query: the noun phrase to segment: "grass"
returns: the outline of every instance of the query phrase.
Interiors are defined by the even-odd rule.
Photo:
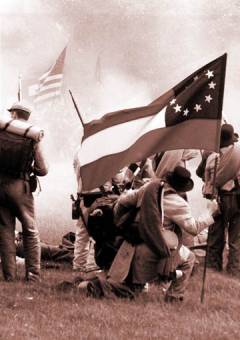
[[[240,329],[239,317],[240,305],[240,280],[233,279],[222,273],[207,272],[205,300],[203,305],[200,301],[200,297],[202,277],[202,266],[197,271],[191,278],[184,302],[179,305],[170,305],[163,302],[162,290],[156,286],[150,286],[149,292],[143,294],[133,301],[117,299],[106,299],[98,300],[90,298],[78,292],[63,293],[58,291],[54,288],[60,281],[73,279],[73,274],[71,268],[64,266],[60,269],[42,269],[42,285],[28,285],[23,282],[24,268],[19,268],[19,273],[21,280],[15,283],[6,283],[1,280],[0,301],[1,312],[0,323],[0,339],[6,340],[11,339],[21,340],[30,339],[58,340],[65,339],[198,339],[239,339]],[[57,171],[49,174],[49,178],[42,181],[43,192],[36,199],[38,215],[38,223],[42,239],[51,243],[59,243],[64,232],[74,230],[75,222],[71,220],[71,203],[69,199],[70,193],[74,192],[74,181],[71,171],[71,167],[64,169],[60,165]],[[196,198],[196,194],[192,194],[191,199],[193,203]]]
[[[222,274],[208,273],[205,300],[201,305],[200,298],[202,271],[197,272],[192,278],[184,302],[180,305],[169,305],[164,303],[161,288],[156,286],[150,286],[149,293],[144,293],[134,301],[114,299],[107,299],[97,300],[89,298],[78,292],[64,293],[54,289],[55,285],[63,280],[70,280],[72,276],[71,270],[65,267],[61,271],[53,270],[43,270],[43,283],[38,286],[25,285],[22,281],[12,284],[1,282],[0,302],[1,310],[0,326],[1,330],[1,339],[95,339],[234,339],[238,339],[240,330],[239,317],[240,282]]]

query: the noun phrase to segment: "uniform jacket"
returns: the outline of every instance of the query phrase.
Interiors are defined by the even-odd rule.
[[[214,220],[207,210],[197,219],[192,216],[191,210],[190,206],[187,201],[177,194],[177,192],[166,183],[164,185],[163,193],[161,197],[162,201],[158,203],[161,205],[162,211],[163,224],[164,228],[172,229],[176,223],[183,230],[194,236],[213,223],[214,223]],[[146,185],[137,190],[133,190],[123,195],[119,198],[118,202],[115,207],[115,218],[116,222],[120,217],[121,213],[121,209],[126,208],[130,208],[131,206],[135,206],[140,207],[142,203],[143,195],[145,187],[150,184],[146,184]],[[151,207],[149,207],[149,211],[151,212]],[[169,189],[171,189],[171,193],[169,193]]]

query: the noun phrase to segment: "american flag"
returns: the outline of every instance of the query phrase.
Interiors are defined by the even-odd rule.
[[[29,97],[33,97],[33,103],[40,103],[45,101],[50,100],[55,97],[61,95],[61,90],[63,78],[63,72],[64,64],[66,53],[66,46],[59,56],[54,64],[39,78],[37,83],[32,85],[28,89],[28,93]]]

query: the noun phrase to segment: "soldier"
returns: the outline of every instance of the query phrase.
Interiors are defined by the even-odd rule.
[[[216,219],[214,224],[210,227],[208,235],[208,244],[209,248],[207,262],[208,267],[221,272],[223,268],[223,256],[226,240],[226,234],[228,237],[229,252],[226,270],[229,274],[234,276],[240,278],[240,187],[239,183],[240,177],[240,146],[237,142],[234,132],[233,126],[229,124],[223,124],[221,128],[220,151],[218,155],[214,153],[208,156],[204,174],[204,179],[205,183],[203,189],[203,193],[206,198],[211,198],[211,196],[218,195],[218,199],[220,203],[221,213]],[[214,183],[215,159],[217,160],[216,175]]]
[[[141,207],[135,221],[139,221],[138,227],[140,238],[144,241],[136,246],[131,266],[131,273],[130,280],[133,285],[142,287],[146,282],[150,282],[154,280],[159,276],[160,280],[163,276],[172,275],[174,267],[183,272],[183,277],[174,277],[169,288],[166,293],[165,299],[167,302],[182,301],[183,297],[193,266],[195,260],[194,255],[186,246],[182,245],[181,236],[181,231],[185,231],[194,236],[198,234],[204,229],[214,222],[213,216],[218,210],[218,206],[216,202],[210,202],[208,208],[203,215],[196,219],[192,215],[188,202],[182,198],[181,194],[192,190],[194,184],[189,171],[183,167],[177,165],[172,172],[168,172],[165,176],[165,184],[160,180],[154,180],[141,189],[133,191],[120,198],[114,208],[116,222],[124,217],[124,211],[132,206]],[[175,251],[174,257],[168,253],[170,248],[163,241],[162,231],[175,231],[179,236],[180,234],[178,247]],[[165,258],[169,261],[165,264],[161,259]],[[113,271],[113,266],[109,272]]]
[[[182,198],[181,194],[192,190],[194,184],[189,171],[181,166],[176,166],[173,171],[166,174],[164,181],[157,179],[151,181],[139,189],[130,191],[120,196],[113,209],[113,213],[115,225],[119,232],[124,229],[130,233],[124,233],[125,239],[119,249],[107,274],[106,280],[99,278],[81,282],[77,288],[87,290],[88,294],[94,297],[107,295],[106,288],[118,296],[129,295],[129,291],[138,292],[142,291],[146,283],[155,282],[163,283],[167,280],[171,282],[164,297],[166,302],[179,302],[183,301],[184,294],[192,271],[195,257],[193,253],[181,243],[181,231],[183,230],[195,236],[215,221],[212,216],[218,214],[218,204],[214,201],[209,203],[208,207],[202,216],[196,219],[192,215],[188,202]],[[133,221],[130,221],[129,216],[134,209],[136,213]]]
[[[80,216],[76,224],[76,235],[74,247],[73,270],[79,274],[84,276],[86,272],[94,270],[99,270],[95,262],[94,257],[93,243],[88,233],[84,222],[87,221],[88,208],[84,206],[83,200],[81,200],[80,205],[82,210],[83,216]],[[80,164],[78,152],[79,152],[79,147],[74,156],[73,166],[76,176],[77,184],[78,186],[77,189],[79,195],[82,191],[82,182],[80,172]]]
[[[34,204],[33,193],[34,189],[31,185],[31,174],[38,176],[44,176],[48,173],[48,168],[42,152],[41,142],[36,142],[32,139],[8,132],[5,130],[0,131],[1,144],[0,155],[0,248],[3,276],[6,281],[14,281],[16,278],[16,260],[15,231],[16,217],[22,225],[24,251],[25,255],[26,279],[28,281],[35,282],[40,280],[40,241],[38,229],[35,223]],[[23,102],[17,102],[12,105],[9,111],[13,120],[25,122],[29,119],[31,112],[30,107]]]
[[[198,151],[197,150],[189,149],[181,149],[177,150],[169,150],[156,155],[155,156],[155,167],[156,177],[161,178],[165,176],[167,172],[172,171],[173,171],[176,166],[181,166],[186,168],[186,162],[197,157],[198,153]],[[193,245],[193,236],[183,230],[182,232],[183,234],[183,244],[189,247]],[[187,200],[187,193],[182,193],[182,197]]]

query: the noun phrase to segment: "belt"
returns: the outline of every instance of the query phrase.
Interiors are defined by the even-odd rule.
[[[240,191],[239,189],[235,189],[232,191],[220,190],[219,193],[220,196],[227,196],[236,195],[240,195]]]
[[[18,173],[8,173],[0,172],[0,178],[3,179],[18,179],[27,180],[28,182],[29,178],[30,178],[29,173],[22,173],[24,172]]]

